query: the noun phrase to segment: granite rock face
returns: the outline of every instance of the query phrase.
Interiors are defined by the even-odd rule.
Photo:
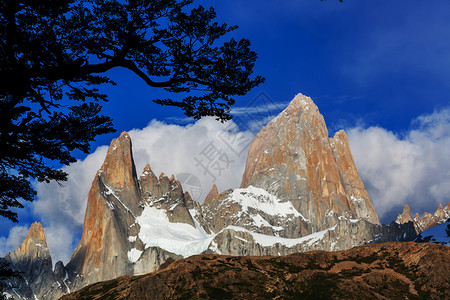
[[[417,237],[413,223],[380,225],[367,193],[355,167],[346,134],[341,130],[330,139],[322,116],[311,99],[299,94],[278,117],[267,124],[255,138],[250,147],[241,187],[227,190],[219,194],[217,187],[213,186],[203,204],[196,203],[173,176],[156,176],[148,164],[139,177],[134,164],[131,140],[126,131],[112,141],[103,164],[94,179],[89,192],[81,241],[76,248],[69,263],[65,266],[59,261],[51,271],[51,260],[48,249],[31,247],[44,239],[42,227],[32,230],[31,239],[7,258],[12,265],[20,266],[22,260],[16,257],[31,257],[27,265],[38,263],[45,274],[30,276],[22,294],[25,298],[48,293],[47,281],[60,286],[59,293],[51,292],[48,299],[53,299],[69,290],[73,291],[93,283],[127,275],[139,275],[157,270],[167,261],[178,260],[195,254],[210,253],[233,255],[285,255],[297,252],[316,250],[343,250],[362,244],[392,241],[408,241]]]
[[[329,138],[325,122],[317,107],[309,97],[298,94],[284,111],[269,123],[259,132],[250,146],[245,170],[241,184],[241,188],[252,186],[260,188],[279,198],[283,202],[290,202],[293,206],[304,218],[307,224],[302,224],[302,230],[295,228],[285,236],[298,237],[325,229],[335,225],[341,216],[350,219],[364,219],[374,224],[379,224],[378,217],[372,205],[369,197],[356,169],[345,132],[341,131],[337,132],[333,138]]]
[[[402,213],[397,218],[395,222],[398,224],[404,224],[408,222],[412,222],[416,230],[417,234],[419,234],[437,225],[442,224],[446,222],[450,219],[450,202],[444,207],[440,203],[437,209],[433,215],[425,211],[421,218],[417,212],[414,219],[412,219],[410,209],[407,203],[404,208]]]
[[[176,259],[183,258],[158,247],[147,247],[139,237],[140,225],[137,220],[144,210],[145,205],[154,205],[159,209],[164,209],[171,222],[185,222],[194,227],[193,221],[187,209],[183,191],[179,182],[162,174],[158,179],[147,165],[138,180],[132,153],[131,139],[127,133],[123,132],[120,137],[112,141],[101,169],[97,173],[89,193],[82,237],[67,266],[71,288],[75,290],[92,283],[110,279],[125,275],[140,274],[156,270],[169,257]]]
[[[40,223],[36,222],[31,225],[28,233],[25,239],[20,246],[11,253],[7,254],[4,259],[18,274],[17,278],[12,278],[6,292],[16,298],[22,297],[32,299],[32,298],[43,299],[55,299],[66,293],[70,292],[70,290],[64,281],[64,274],[60,272],[54,272],[52,269],[52,261],[48,247],[45,239],[44,230]]]
[[[347,137],[344,131],[337,132],[333,138],[329,138],[325,122],[317,107],[310,98],[299,94],[292,101],[287,108],[271,121],[257,134],[250,147],[240,189],[228,190],[217,196],[208,196],[208,200],[202,206],[202,214],[213,231],[218,232],[230,226],[238,226],[257,233],[285,238],[300,238],[320,231],[329,229],[338,224],[340,220],[365,221],[378,226],[379,221],[366,190],[360,178],[353,160]],[[373,240],[371,233],[360,229],[359,233],[362,240]],[[346,247],[350,247],[356,245],[349,242]]]

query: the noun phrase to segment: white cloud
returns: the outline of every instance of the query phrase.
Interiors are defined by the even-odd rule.
[[[41,217],[45,224],[55,225],[58,224],[68,224],[64,226],[76,227],[82,225],[84,217],[86,204],[87,195],[95,174],[100,167],[106,155],[107,146],[100,146],[83,160],[79,160],[75,163],[62,169],[69,174],[68,181],[62,183],[60,187],[55,181],[48,184],[44,183],[40,183],[36,185],[37,195],[38,200],[33,203],[34,212]]]
[[[47,245],[50,250],[53,264],[60,260],[66,263],[70,260],[72,253],[78,242],[74,233],[74,228],[71,228],[71,226],[64,226],[61,224],[54,224],[44,228]]]
[[[237,127],[233,122],[221,123],[211,118],[205,118],[193,124],[183,126],[168,124],[157,121],[151,121],[144,129],[134,129],[129,131],[132,141],[134,159],[138,176],[148,162],[157,176],[162,172],[169,176],[172,174],[177,175],[192,175],[190,185],[185,184],[184,189],[190,192],[195,199],[202,202],[211,188],[214,182],[220,191],[230,188],[239,186],[245,165],[248,147],[254,136],[251,131],[239,131]],[[38,199],[34,204],[34,212],[43,221],[47,241],[54,262],[60,260],[67,263],[80,236],[82,229],[88,192],[96,172],[101,167],[107,151],[107,146],[101,146],[94,153],[64,169],[69,175],[69,179],[62,188],[55,183],[45,184],[37,184]],[[209,162],[207,153],[215,155],[213,162]],[[192,181],[195,177],[199,179],[199,184]]]
[[[0,237],[0,253],[2,253],[6,254],[6,253],[14,251],[17,247],[19,247],[25,238],[28,232],[29,228],[29,226],[25,225],[19,225],[12,227],[9,232],[9,236],[7,238],[5,237]]]
[[[351,148],[359,173],[365,184],[375,208],[380,217],[387,216],[391,218],[402,211],[393,211],[406,204],[410,204],[412,212],[418,211],[422,213],[426,211],[433,213],[439,203],[447,204],[450,198],[450,109],[445,109],[434,113],[418,117],[413,123],[416,127],[402,137],[380,127],[374,127],[366,128],[358,127],[348,130],[348,135]]]
[[[197,200],[203,202],[213,183],[221,190],[239,186],[244,169],[248,147],[254,136],[250,131],[239,132],[234,122],[221,123],[211,118],[204,118],[194,124],[183,126],[165,124],[154,120],[145,128],[141,130],[136,129],[129,131],[132,141],[135,164],[138,175],[148,162],[157,176],[162,172],[169,176],[172,174],[189,173],[197,177],[201,183],[202,193]],[[215,156],[213,160],[209,161],[209,156]]]
[[[383,217],[407,202],[415,212],[436,208],[439,202],[445,203],[449,200],[450,190],[450,117],[450,110],[443,110],[433,114],[419,117],[415,121],[416,128],[402,138],[380,127],[363,128],[359,127],[348,130],[351,147],[359,172],[365,183],[378,214]],[[233,122],[223,124],[211,118],[205,118],[193,124],[182,126],[153,121],[142,129],[135,129],[128,131],[132,139],[134,158],[138,176],[148,162],[157,176],[162,172],[168,175],[191,174],[200,181],[194,187],[200,188],[200,193],[194,195],[193,187],[185,183],[184,189],[190,192],[196,200],[203,201],[214,182],[220,191],[239,186],[245,166],[248,147],[254,136],[254,131],[240,131]],[[62,188],[55,183],[37,185],[38,199],[34,204],[34,212],[42,221],[46,232],[47,242],[51,251],[54,263],[59,260],[67,263],[80,236],[83,223],[88,192],[96,172],[100,167],[105,157],[107,146],[101,146],[94,153],[64,169],[69,175],[69,179]],[[21,243],[29,227],[17,226],[11,229],[9,238],[0,238],[0,251],[11,251]],[[209,151],[219,151],[211,163],[205,154]]]

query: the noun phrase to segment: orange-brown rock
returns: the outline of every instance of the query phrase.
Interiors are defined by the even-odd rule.
[[[138,184],[132,153],[131,139],[127,133],[123,132],[120,137],[112,141],[101,169],[97,173],[89,192],[81,241],[76,248],[68,265],[69,275],[75,289],[90,283],[113,278],[129,273],[130,266],[128,261],[127,252],[134,246],[143,250],[143,245],[137,241],[130,243],[126,240],[133,232],[139,230],[134,227],[135,217],[141,212]]]
[[[319,231],[334,226],[340,216],[351,219],[364,219],[375,224],[379,224],[378,217],[372,205],[369,197],[356,169],[345,132],[341,131],[337,132],[333,138],[329,138],[325,122],[317,107],[309,97],[298,94],[286,109],[264,127],[256,136],[249,149],[245,171],[242,178],[241,187],[255,186],[263,189],[285,201],[290,201],[294,206],[309,222],[308,233]]]
[[[212,200],[213,199],[219,195],[217,187],[214,183],[210,191],[206,197],[204,203],[205,204],[209,204]]]
[[[33,258],[42,257],[46,257],[49,255],[46,241],[44,231],[42,224],[38,222],[34,222],[30,227],[30,228],[25,239],[22,244],[12,253],[18,257],[21,256],[29,255]]]
[[[414,221],[411,216],[411,213],[409,205],[405,204],[402,214],[399,215],[396,220],[396,223],[401,224],[403,224],[409,222],[414,222]]]
[[[450,299],[450,279],[448,272],[450,265],[450,247],[426,243],[421,244],[411,243],[391,243],[361,246],[344,251],[333,252],[317,251],[306,253],[300,253],[282,257],[244,257],[212,255],[200,255],[173,262],[166,269],[137,277],[127,276],[89,286],[79,291],[60,298],[65,300],[76,299],[250,299],[410,299]]]

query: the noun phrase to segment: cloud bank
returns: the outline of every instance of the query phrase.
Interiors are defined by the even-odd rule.
[[[20,245],[25,238],[27,234],[29,229],[29,225],[18,225],[13,227],[9,230],[9,234],[8,237],[0,237],[0,253],[4,255],[5,254],[12,251]]]
[[[351,149],[359,172],[365,184],[376,210],[383,222],[389,222],[401,211],[401,207],[406,203],[410,205],[413,212],[433,211],[439,203],[447,204],[450,196],[450,109],[443,109],[432,114],[420,116],[412,124],[413,128],[401,136],[380,127],[365,128],[361,126],[347,129]],[[151,121],[146,128],[129,130],[132,141],[134,158],[138,176],[148,162],[157,176],[162,172],[168,175],[173,174],[182,181],[184,189],[190,192],[195,200],[202,202],[213,184],[217,185],[220,192],[226,189],[239,186],[245,166],[248,147],[255,134],[253,126],[242,127],[248,130],[241,131],[232,121],[225,124],[207,118],[185,126],[169,124],[157,121]],[[69,175],[69,179],[62,188],[55,183],[47,184],[37,184],[38,199],[33,205],[34,214],[43,222],[47,240],[54,262],[61,260],[66,264],[81,236],[88,191],[96,172],[100,167],[106,155],[107,145],[96,149],[92,154],[64,169]],[[0,250],[3,254],[16,248],[26,236],[28,226],[13,227],[8,238],[0,237]],[[188,182],[189,177],[197,180]]]
[[[379,127],[372,127],[366,128],[358,127],[347,130],[350,145],[357,168],[362,179],[365,184],[377,213],[386,222],[390,222],[401,211],[401,207],[405,204],[409,204],[412,212],[422,212],[427,211],[433,213],[439,203],[447,204],[450,198],[450,109],[443,109],[432,114],[420,116],[412,122],[413,128],[402,136]]]
[[[128,132],[132,140],[133,155],[138,176],[148,163],[157,176],[162,172],[169,176],[173,174],[182,182],[184,189],[191,193],[195,200],[202,202],[214,183],[220,191],[239,186],[244,169],[248,147],[254,136],[254,130],[240,131],[234,122],[228,122],[223,124],[211,118],[205,118],[194,123],[184,126],[168,124],[157,121],[151,121],[144,129],[134,129]],[[63,188],[56,183],[44,184],[37,184],[38,199],[33,206],[34,212],[43,222],[47,241],[54,263],[59,260],[67,263],[81,236],[88,192],[97,170],[101,167],[107,151],[108,146],[103,146],[96,149],[92,154],[64,169],[69,175],[69,180],[63,183]],[[28,228],[23,225],[11,231],[12,235],[7,239],[0,240],[0,250],[11,251],[19,245],[25,236]]]

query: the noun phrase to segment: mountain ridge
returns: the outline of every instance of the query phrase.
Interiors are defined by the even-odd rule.
[[[123,131],[118,138],[112,140],[103,164],[95,176],[88,197],[82,237],[68,264],[57,263],[58,269],[48,271],[48,285],[59,285],[59,290],[50,292],[49,298],[55,298],[69,289],[73,291],[96,282],[108,280],[125,275],[138,275],[158,270],[165,262],[203,253],[212,253],[238,256],[283,255],[314,250],[342,250],[369,243],[393,241],[408,241],[417,237],[413,223],[381,225],[358,173],[352,157],[345,132],[337,132],[333,138],[329,138],[325,122],[317,107],[310,98],[299,94],[282,113],[261,130],[250,147],[241,188],[229,189],[219,194],[214,185],[203,204],[196,203],[173,175],[169,178],[163,173],[157,178],[148,164],[139,177],[134,164],[131,137]]]
[[[413,220],[412,216],[411,218],[411,213],[409,205],[405,204],[404,208],[402,213],[398,215],[395,221],[398,224],[404,224],[409,222],[413,223],[416,230],[417,234],[420,234],[425,231],[433,227],[444,223],[450,219],[450,201],[444,208],[440,202],[439,206],[433,215],[427,212],[424,212],[422,218],[420,216],[417,212]]]

